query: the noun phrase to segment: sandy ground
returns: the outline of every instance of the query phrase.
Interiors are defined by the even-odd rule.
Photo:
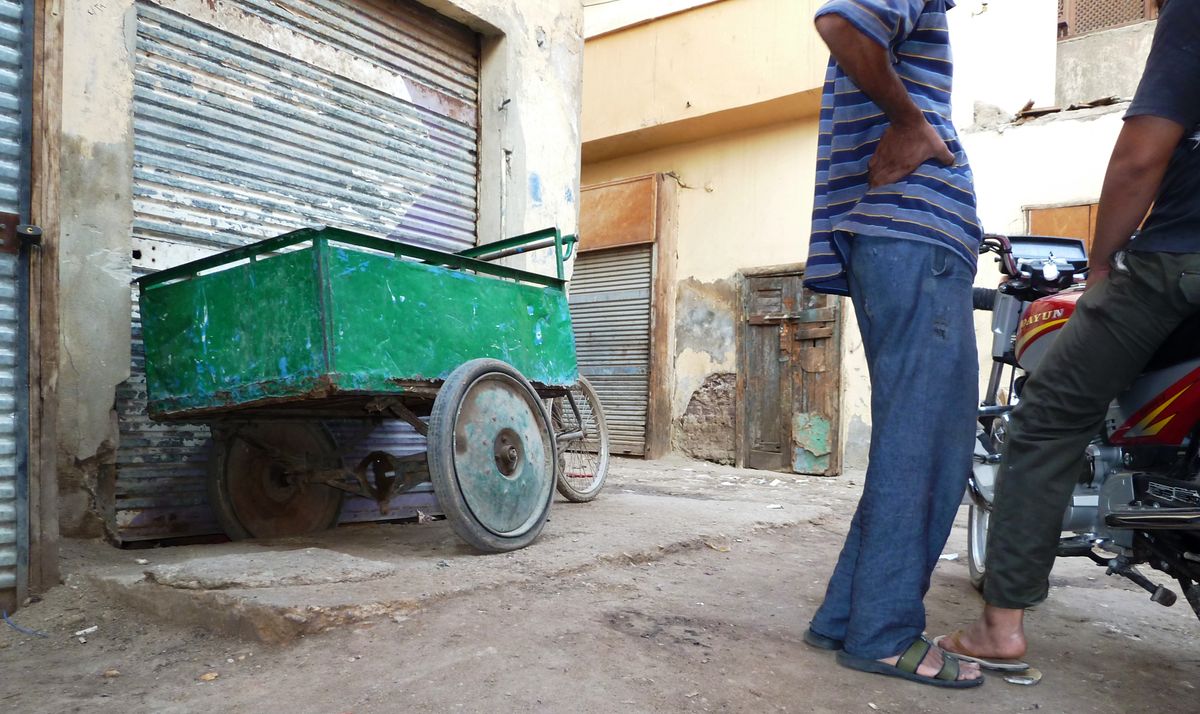
[[[1030,615],[1031,662],[1046,674],[1040,685],[1020,688],[993,677],[978,691],[948,692],[846,670],[800,642],[808,617],[818,602],[853,507],[861,474],[835,480],[801,479],[676,461],[619,463],[601,501],[586,506],[558,502],[545,534],[512,564],[501,556],[444,558],[433,545],[417,557],[437,558],[438,597],[276,645],[214,634],[200,619],[183,626],[167,613],[152,614],[76,575],[15,615],[16,622],[48,633],[46,638],[25,636],[0,623],[0,712],[394,712],[399,711],[534,712],[950,712],[1200,712],[1200,624],[1183,602],[1169,610],[1087,562],[1059,562],[1051,600]],[[964,522],[960,521],[946,550],[962,557],[940,564],[928,602],[930,634],[943,633],[975,613],[980,602],[967,581]],[[428,524],[340,529],[317,544],[387,561],[405,544],[429,542]],[[140,559],[170,560],[169,551],[120,551],[96,544],[68,544],[63,568],[74,574]],[[678,524],[666,540],[630,553],[630,524],[653,528],[660,500],[698,516],[692,538]],[[797,510],[803,503],[811,512],[804,518],[747,523],[746,509]],[[196,557],[221,551],[219,545],[194,550]],[[416,571],[407,576],[417,589],[425,587]],[[95,625],[82,644],[74,633]]]

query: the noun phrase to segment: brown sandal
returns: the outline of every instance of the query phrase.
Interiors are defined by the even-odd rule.
[[[933,640],[933,644],[963,661],[974,663],[987,670],[1002,672],[1018,672],[1028,670],[1030,665],[1022,661],[1010,659],[986,658],[964,653],[965,648],[961,642],[960,637],[964,633],[960,630],[948,635],[939,636]],[[941,645],[943,641],[948,642],[954,649],[947,649]]]

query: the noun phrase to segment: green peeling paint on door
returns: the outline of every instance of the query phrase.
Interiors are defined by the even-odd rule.
[[[830,422],[820,415],[811,413],[798,413],[793,416],[793,438],[794,444],[792,468],[794,472],[804,474],[824,474],[828,471],[831,451],[830,444]]]

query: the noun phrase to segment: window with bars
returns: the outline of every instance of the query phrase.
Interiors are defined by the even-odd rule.
[[[1058,36],[1063,39],[1102,30],[1154,19],[1158,16],[1158,3],[1154,0],[1058,0]]]

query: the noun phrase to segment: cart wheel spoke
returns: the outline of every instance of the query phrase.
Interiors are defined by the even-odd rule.
[[[499,552],[523,547],[537,537],[546,519],[554,485],[555,448],[546,413],[535,390],[519,372],[507,364],[493,360],[474,360],[459,367],[444,383],[435,402],[429,428],[429,468],[437,496],[453,528],[464,540],[482,551]]]
[[[209,494],[218,522],[232,539],[283,537],[304,534],[327,529],[336,525],[342,502],[342,491],[309,481],[301,465],[306,463],[311,470],[335,468],[341,466],[336,446],[328,432],[318,424],[296,423],[257,423],[242,426],[214,444],[209,467]]]
[[[608,472],[610,455],[608,428],[598,395],[590,383],[583,377],[567,396],[556,398],[551,407],[551,419],[555,433],[559,435],[559,467],[556,482],[558,493],[571,502],[586,502],[595,499],[602,488]]]

